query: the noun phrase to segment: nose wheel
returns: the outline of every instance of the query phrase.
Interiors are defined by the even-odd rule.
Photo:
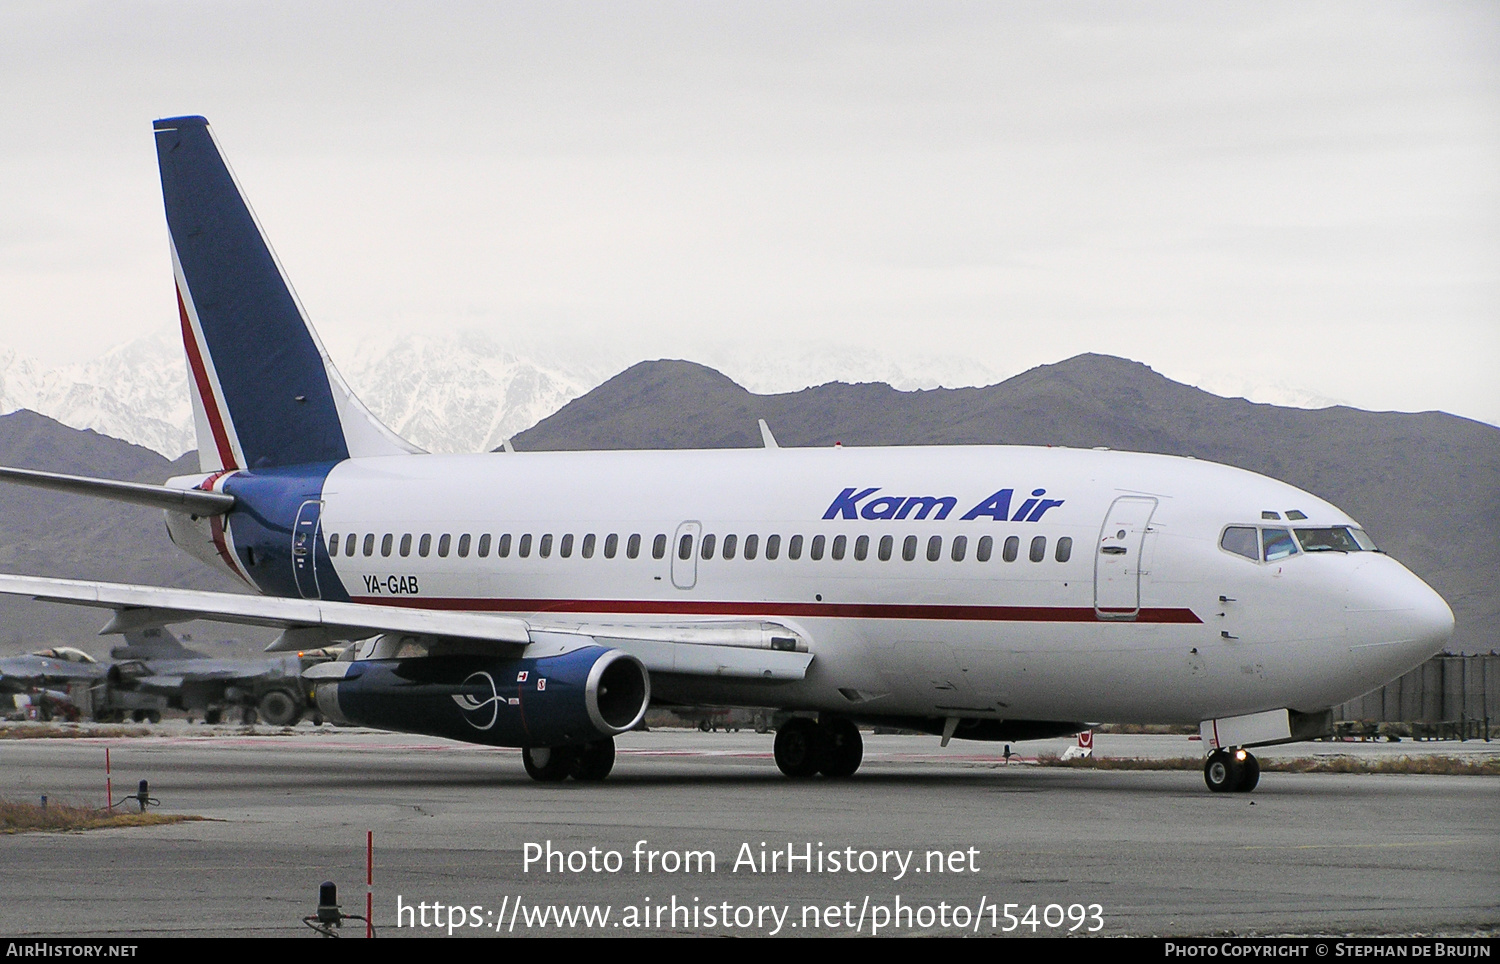
[[[1213,751],[1208,757],[1204,766],[1204,777],[1209,790],[1216,792],[1250,792],[1258,784],[1260,769],[1258,762],[1254,756],[1240,747],[1229,750],[1221,749]]]

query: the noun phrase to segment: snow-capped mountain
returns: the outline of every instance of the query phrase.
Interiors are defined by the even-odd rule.
[[[329,346],[342,374],[368,407],[397,433],[431,452],[489,451],[651,353],[638,347],[549,343],[532,338],[503,343],[484,332],[454,334],[377,336],[349,346]],[[0,347],[0,415],[25,407],[77,428],[86,428],[139,444],[173,458],[196,446],[181,346],[174,332],[164,332],[109,349],[89,361],[51,368]],[[993,369],[978,360],[950,355],[892,354],[846,345],[804,344],[791,354],[775,344],[705,343],[686,354],[760,395],[790,392],[831,381],[887,383],[900,390],[988,385],[1018,373]],[[1208,376],[1182,379],[1219,393],[1295,407],[1322,408],[1337,402],[1296,386],[1240,384]]]

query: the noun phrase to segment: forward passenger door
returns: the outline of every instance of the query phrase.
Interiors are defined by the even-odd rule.
[[[1134,619],[1140,608],[1140,582],[1143,542],[1157,503],[1155,498],[1140,496],[1121,496],[1113,502],[1101,529],[1095,556],[1095,614],[1102,619]]]

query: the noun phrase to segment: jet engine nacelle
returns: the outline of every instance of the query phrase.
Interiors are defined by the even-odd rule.
[[[317,702],[323,715],[333,721],[509,747],[547,747],[580,744],[623,733],[640,724],[650,700],[649,674],[639,659],[623,651],[591,645],[558,655],[535,658],[500,659],[480,656],[428,656],[406,659],[355,660],[341,679],[318,683]]]

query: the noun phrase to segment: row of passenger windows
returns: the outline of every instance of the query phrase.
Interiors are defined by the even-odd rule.
[[[523,534],[513,540],[511,533],[492,538],[489,533],[474,538],[469,534],[431,536],[358,534],[331,534],[326,541],[330,557],[375,556],[378,539],[379,555],[409,557],[414,549],[419,557],[429,557],[435,548],[438,557],[488,557],[492,550],[497,558],[507,558],[514,552],[520,558],[553,556],[570,559],[576,548],[583,559],[593,558],[600,543],[593,532],[575,541],[575,535]],[[784,543],[780,534],[747,536],[706,534],[695,548],[701,559],[724,558],[753,560],[762,555],[770,561],[780,557]],[[795,534],[784,541],[786,558],[800,560],[805,551],[811,560],[844,559],[850,550],[850,537],[817,535],[808,539]],[[924,551],[918,536],[909,534],[902,540],[900,554],[904,561],[914,561],[923,550],[928,561],[939,561],[944,556],[944,537],[936,534],[927,538]],[[958,535],[948,541],[948,557],[961,563],[969,554],[969,536]],[[870,556],[873,539],[866,534],[852,539],[852,558],[862,562]],[[1018,560],[1022,538],[1012,535],[1003,540],[1000,557],[1007,563]],[[974,544],[974,559],[987,563],[994,554],[994,537],[982,536]],[[876,559],[890,561],[895,551],[895,536],[883,535],[874,544]],[[1031,562],[1043,562],[1047,555],[1047,536],[1032,537],[1027,554]],[[676,556],[683,561],[693,559],[695,536],[687,532],[679,537]],[[642,536],[636,533],[624,539],[624,557],[635,560],[641,554]],[[613,560],[620,551],[620,535],[611,533],[602,539],[602,555]],[[1064,536],[1056,541],[1054,558],[1059,563],[1069,561],[1074,539]],[[651,558],[664,559],[669,537],[657,533],[651,544]]]

